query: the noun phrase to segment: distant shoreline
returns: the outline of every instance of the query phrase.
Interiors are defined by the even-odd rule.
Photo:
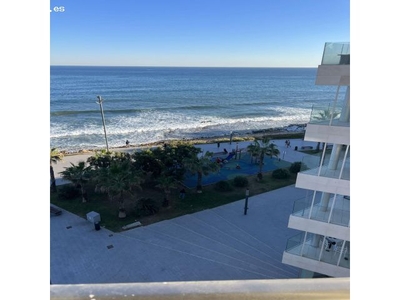
[[[232,142],[255,140],[253,139],[258,138],[265,136],[277,139],[290,138],[303,138],[305,130],[306,124],[295,124],[279,128],[273,128],[261,130],[254,130],[250,133],[236,133],[232,136]],[[165,144],[177,142],[186,142],[192,144],[202,144],[223,143],[230,142],[231,137],[224,135],[225,136],[205,137],[189,139],[185,138],[179,139],[163,140],[155,142],[131,145],[127,146],[123,145],[115,147],[109,147],[109,151],[114,151],[130,149],[136,149],[157,147],[162,146]],[[94,153],[97,151],[105,150],[105,146],[104,148],[83,149],[76,151],[59,151],[65,155],[74,155]]]

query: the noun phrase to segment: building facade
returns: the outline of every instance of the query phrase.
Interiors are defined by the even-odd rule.
[[[282,262],[302,269],[300,277],[350,277],[350,271],[350,43],[326,43],[321,64],[318,67],[315,85],[336,86],[335,100],[327,107],[313,107],[310,120],[307,125],[304,140],[316,142],[321,148],[321,155],[307,158],[302,161],[302,167],[296,178],[296,188],[307,190],[306,197],[297,201],[289,218],[288,227],[300,231],[297,235],[289,239],[283,255]]]

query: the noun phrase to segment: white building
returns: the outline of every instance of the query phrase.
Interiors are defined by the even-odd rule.
[[[336,86],[336,96],[328,107],[313,107],[310,121],[307,125],[304,140],[320,143],[322,150],[322,155],[314,159],[305,159],[302,163],[302,170],[297,174],[296,188],[307,190],[307,197],[296,202],[289,218],[288,227],[294,229],[299,230],[299,234],[288,240],[286,249],[283,255],[282,262],[302,269],[301,277],[318,277],[322,276],[337,277],[350,277],[350,271],[350,43],[326,43],[321,64],[318,68],[316,79],[316,85]]]

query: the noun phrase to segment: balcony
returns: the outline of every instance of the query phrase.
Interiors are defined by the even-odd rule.
[[[341,195],[337,195],[329,199],[328,205],[326,208],[321,205],[320,197],[320,193],[316,193],[315,197],[311,197],[304,199],[300,199],[294,202],[292,213],[293,216],[299,217],[342,226],[349,227],[350,221],[350,197]]]
[[[325,159],[323,156],[323,162],[321,166],[321,157],[315,156],[305,156],[302,161],[301,172],[303,174],[311,175],[316,176],[320,176],[330,178],[346,180],[350,180],[350,157],[348,157],[344,161],[343,158],[338,160],[337,165],[340,168],[333,169],[329,168],[329,162],[330,154],[325,154]]]
[[[329,168],[327,163],[325,163],[321,166],[316,168],[309,169],[301,172],[304,174],[319,176],[330,178],[346,180],[350,180],[350,159],[344,160],[346,161],[341,160],[337,163],[340,165],[343,165],[343,169],[339,169],[333,170]]]
[[[325,43],[323,56],[322,60],[321,65],[349,65],[350,63],[350,43]]]
[[[341,275],[348,273],[350,268],[350,241],[338,240],[331,237],[320,236],[304,232],[303,232],[287,240],[286,253],[292,256],[305,258],[304,261],[297,259],[297,264],[290,263],[292,265],[331,276],[341,277]],[[283,263],[287,263],[290,261],[294,262],[295,260],[288,258],[288,255],[284,255]],[[329,248],[328,242],[328,241],[335,240],[335,244]]]

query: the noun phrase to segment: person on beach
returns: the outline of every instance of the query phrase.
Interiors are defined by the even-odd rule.
[[[129,140],[126,140],[126,147],[129,147]]]

